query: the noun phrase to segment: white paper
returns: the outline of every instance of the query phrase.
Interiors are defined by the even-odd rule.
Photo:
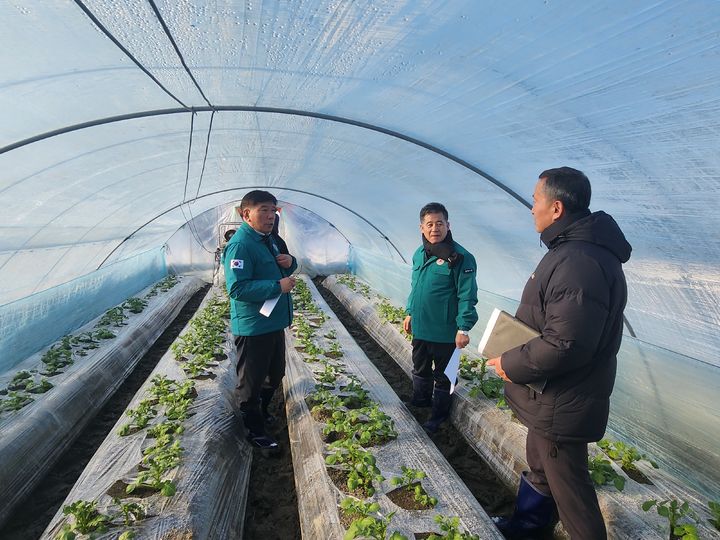
[[[277,296],[277,297],[266,300],[260,310],[260,314],[266,317],[269,317],[276,305],[280,297],[281,296]]]
[[[455,382],[457,378],[457,374],[459,369],[460,360],[462,349],[456,348],[452,355],[446,368],[444,374],[449,378],[450,382],[450,394],[454,393],[455,386]]]
[[[501,311],[499,308],[495,308],[493,311],[487,324],[481,340],[478,346],[478,352],[482,355],[484,355],[484,349],[491,335],[493,330]]]

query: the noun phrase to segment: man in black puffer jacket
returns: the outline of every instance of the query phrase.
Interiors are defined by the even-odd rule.
[[[534,194],[532,214],[542,241],[549,249],[526,284],[516,316],[542,335],[487,362],[506,380],[505,390],[506,400],[522,423],[528,427],[526,454],[530,470],[522,475],[515,512],[510,519],[495,519],[498,526],[508,538],[527,536],[553,526],[556,508],[563,525],[573,540],[605,539],[607,534],[587,465],[587,443],[601,439],[608,421],[609,401],[616,374],[616,356],[621,342],[627,291],[622,264],[630,259],[631,247],[613,218],[602,211],[592,213],[588,210],[591,192],[590,184],[583,172],[567,167],[541,172]],[[547,381],[541,395],[525,384]]]

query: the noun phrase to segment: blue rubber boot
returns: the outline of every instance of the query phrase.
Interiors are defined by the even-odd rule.
[[[513,514],[510,518],[494,517],[493,522],[508,540],[534,538],[547,532],[553,528],[558,518],[556,505],[553,498],[538,491],[526,478],[526,472],[522,472],[520,484]]]
[[[432,410],[430,419],[423,424],[423,428],[430,434],[435,434],[438,430],[440,426],[449,416],[452,397],[448,389],[441,389],[435,386],[432,401]]]
[[[421,377],[413,374],[413,393],[410,405],[417,407],[430,407],[432,403],[432,395],[434,383],[433,378]]]

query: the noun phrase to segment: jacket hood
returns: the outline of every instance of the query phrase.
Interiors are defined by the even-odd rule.
[[[602,211],[591,213],[587,212],[578,214],[571,214],[555,222],[541,234],[541,239],[549,249],[565,241],[585,241],[601,246],[610,251],[623,263],[629,260],[632,249],[616,221],[608,214]]]

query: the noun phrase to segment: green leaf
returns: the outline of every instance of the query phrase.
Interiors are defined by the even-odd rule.
[[[642,507],[643,511],[647,511],[653,507],[657,502],[656,500],[648,500],[642,503]]]
[[[176,488],[175,484],[171,481],[165,481],[161,489],[161,494],[168,497],[174,495],[176,492]]]

